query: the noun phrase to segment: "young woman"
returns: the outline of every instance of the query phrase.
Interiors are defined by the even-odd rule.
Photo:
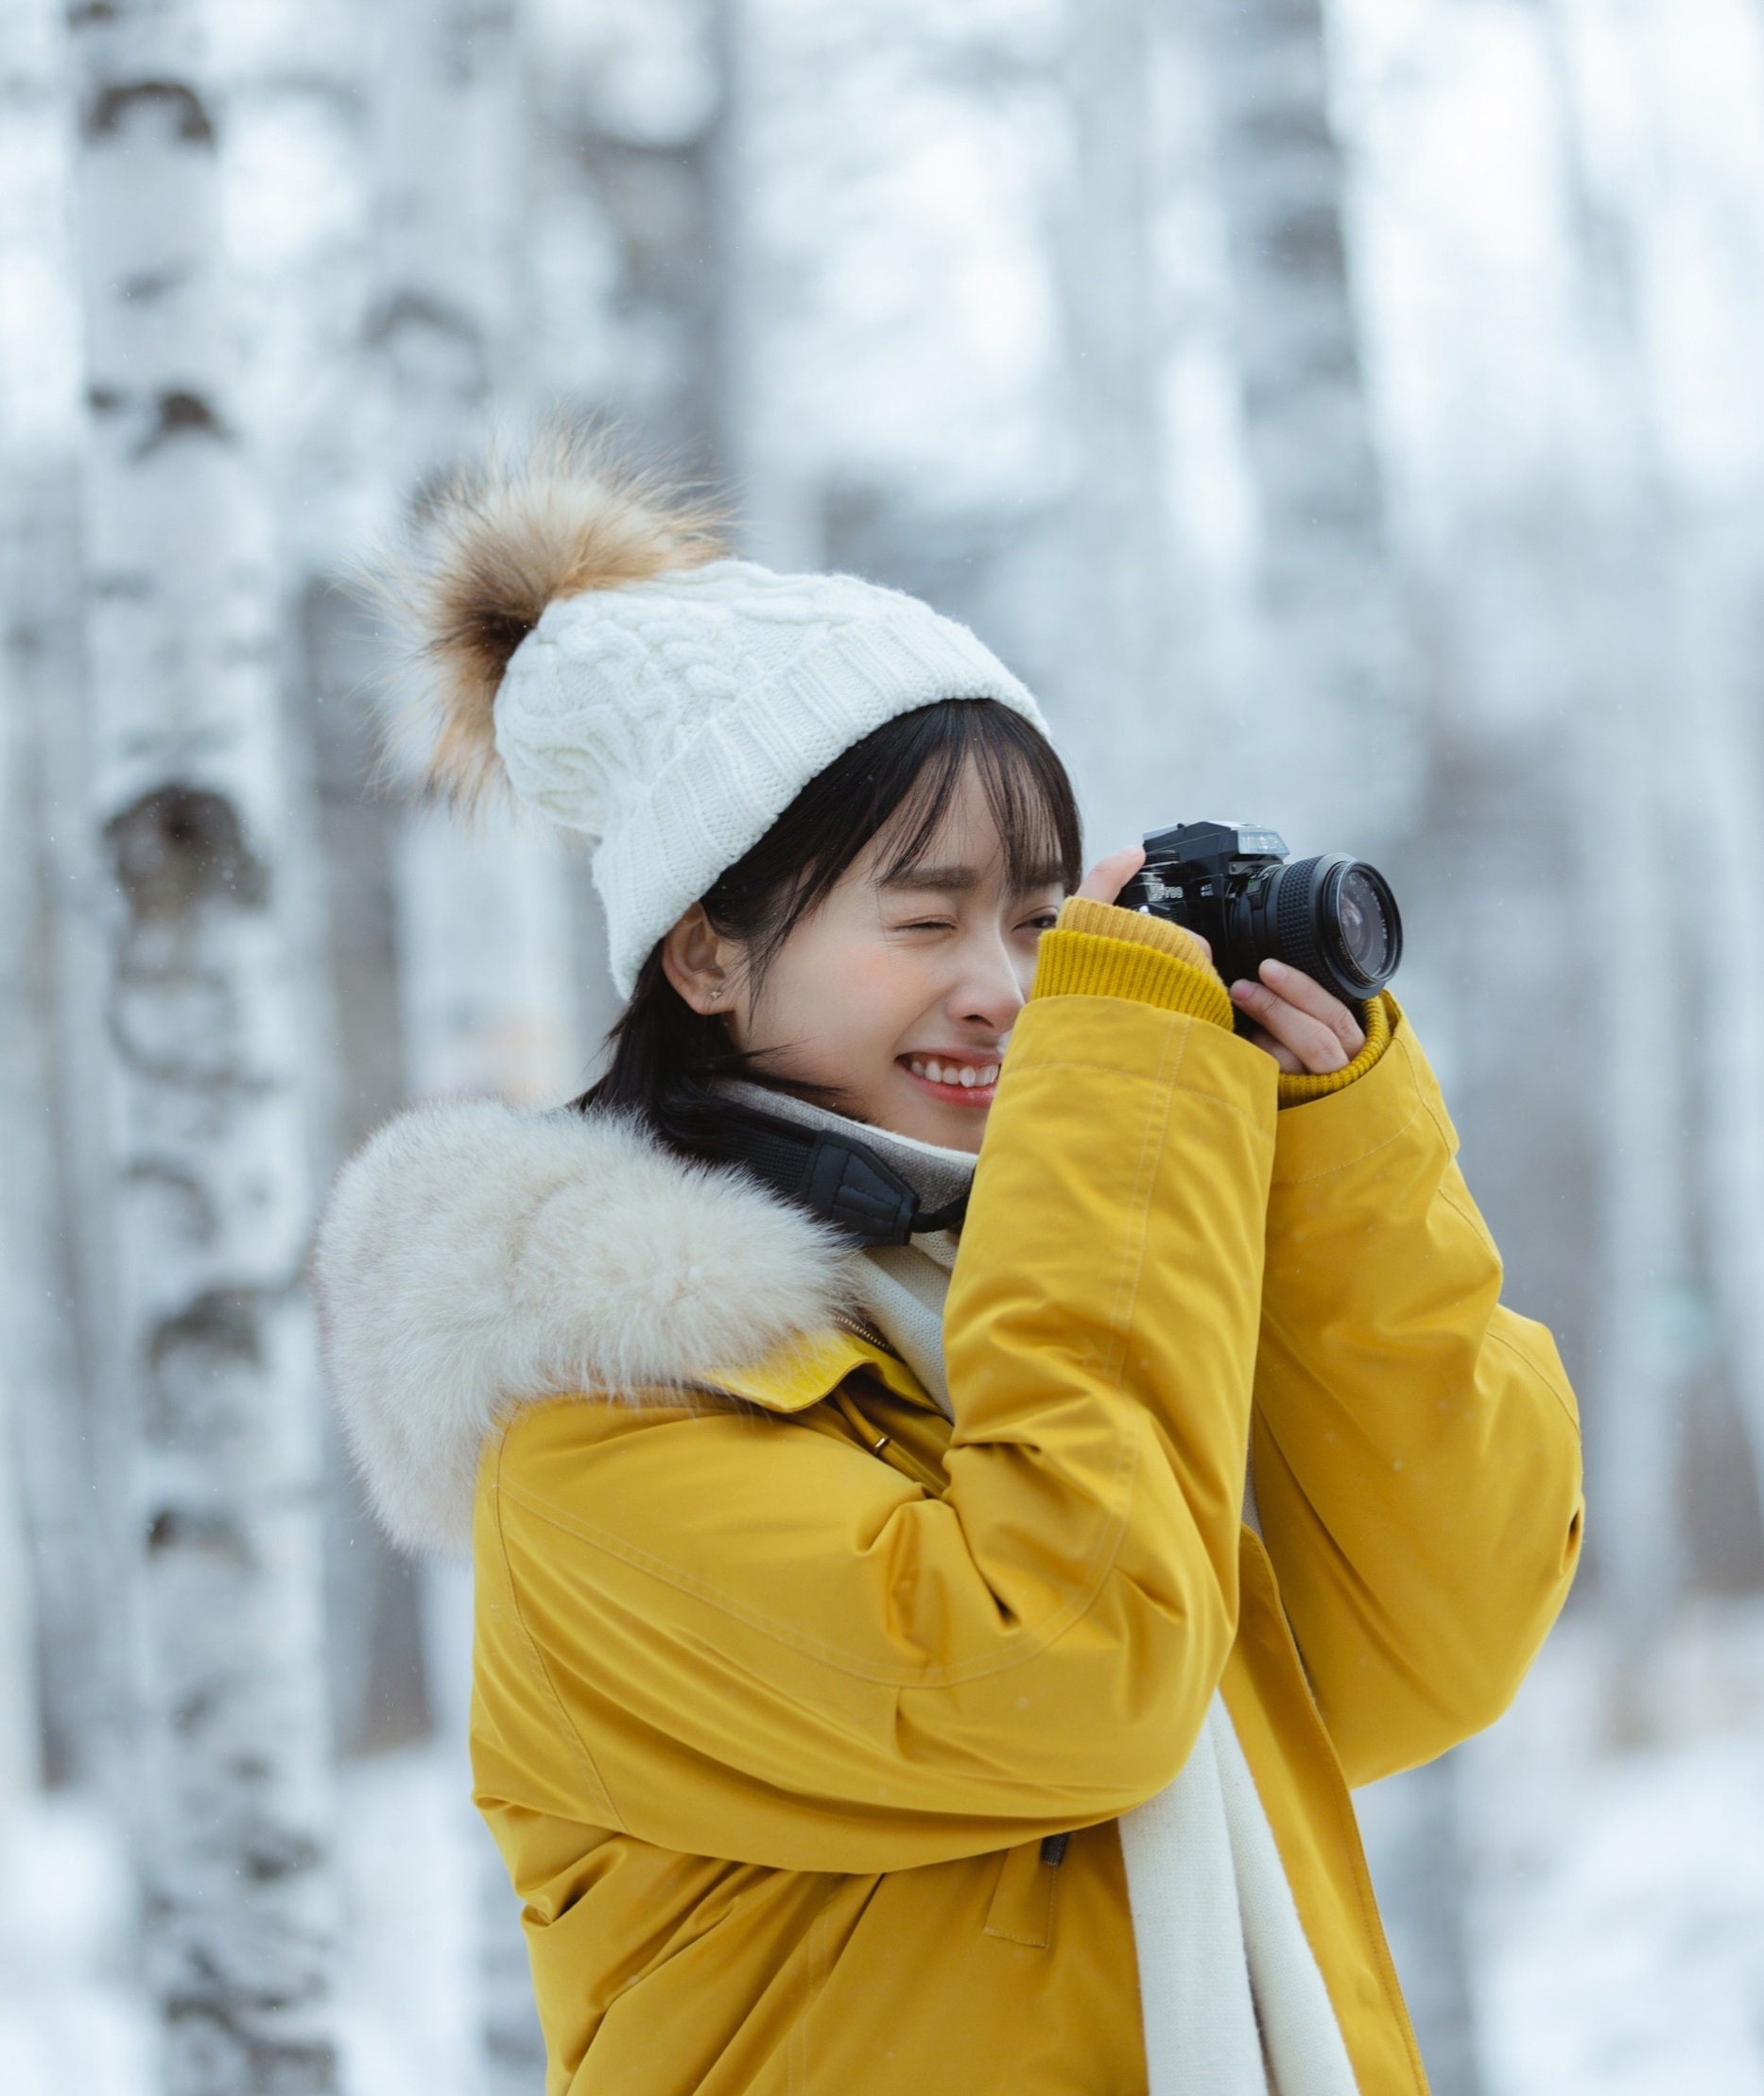
[[[554,2096],[827,2091],[832,2096],[1411,2095],[1425,2087],[1356,1839],[1349,1787],[1435,1756],[1502,1711],[1555,1616],[1574,1569],[1581,1518],[1574,1404],[1547,1333],[1499,1306],[1499,1260],[1454,1164],[1452,1130],[1412,1031],[1390,998],[1353,1013],[1291,970],[1227,987],[1187,933],[1112,906],[1139,855],[1118,851],[1081,881],[1074,799],[1029,695],[969,633],[911,600],[843,577],[781,577],[720,556],[701,522],[569,455],[455,492],[407,584],[441,705],[438,781],[467,798],[503,778],[526,804],[591,836],[624,1010],[606,1075],[575,1109],[530,1116],[485,1100],[420,1108],[380,1132],[339,1179],[318,1255],[332,1372],[355,1446],[387,1526],[409,1547],[476,1550],[475,1788],[523,1901]]]

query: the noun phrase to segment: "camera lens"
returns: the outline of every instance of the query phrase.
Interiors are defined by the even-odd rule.
[[[1392,934],[1375,878],[1365,865],[1358,864],[1349,867],[1340,879],[1336,896],[1336,919],[1340,944],[1349,961],[1368,980],[1385,975],[1390,955]]]
[[[1401,922],[1391,888],[1374,867],[1344,855],[1328,855],[1287,863],[1272,875],[1267,889],[1259,949],[1302,970],[1348,1004],[1361,1002],[1375,995],[1395,973],[1403,952]]]

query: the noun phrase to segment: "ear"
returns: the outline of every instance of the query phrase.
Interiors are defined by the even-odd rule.
[[[670,985],[696,1013],[707,1016],[735,1009],[740,960],[737,944],[716,932],[700,904],[696,901],[666,933],[662,944],[662,966]]]

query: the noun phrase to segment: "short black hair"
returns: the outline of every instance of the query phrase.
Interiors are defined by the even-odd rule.
[[[796,926],[821,904],[878,834],[892,833],[884,880],[908,873],[929,845],[970,763],[976,768],[1002,841],[1008,880],[1021,891],[1057,884],[1075,889],[1081,870],[1081,824],[1069,775],[1045,735],[1002,702],[986,699],[943,701],[895,718],[855,744],[808,783],[762,838],[700,898],[713,929],[747,947],[750,967],[762,976]],[[672,1148],[698,1155],[715,1080],[735,1075],[773,1083],[735,1048],[720,1017],[699,1014],[678,994],[663,971],[659,942],[640,969],[630,1003],[608,1035],[611,1057],[606,1072],[577,1103],[580,1108],[631,1113]]]

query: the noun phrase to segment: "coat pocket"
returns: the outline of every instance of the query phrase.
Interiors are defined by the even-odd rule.
[[[999,1860],[999,1870],[984,1927],[985,1933],[1038,1949],[1051,1945],[1055,1901],[1062,1869],[1042,1861],[1042,1843],[1036,1840],[1003,1852]]]

